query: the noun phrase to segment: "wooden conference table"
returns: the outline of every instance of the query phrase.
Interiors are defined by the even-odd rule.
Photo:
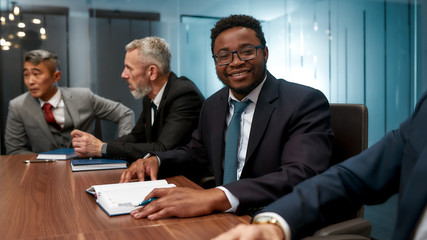
[[[109,170],[78,172],[72,172],[69,160],[45,163],[23,163],[23,160],[35,159],[35,154],[27,155],[0,155],[0,239],[131,239],[192,239],[209,239],[227,230],[240,223],[246,223],[250,221],[250,216],[238,216],[227,213],[219,213],[193,218],[172,218],[160,220],[135,219],[128,215],[110,217],[97,205],[93,196],[85,192],[85,189],[93,185],[101,184],[118,183],[122,170]],[[167,178],[167,181],[176,185],[200,189],[200,187],[183,176]]]

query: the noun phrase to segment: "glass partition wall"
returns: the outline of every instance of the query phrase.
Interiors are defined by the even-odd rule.
[[[171,69],[179,75],[185,75],[194,81],[207,98],[224,85],[217,78],[210,48],[210,30],[219,18],[231,14],[249,14],[261,20],[269,49],[268,70],[276,77],[318,88],[334,103],[362,103],[367,105],[369,112],[369,145],[375,143],[388,131],[395,128],[413,111],[416,101],[426,89],[427,77],[425,64],[427,52],[426,42],[427,30],[423,23],[427,22],[426,8],[422,1],[416,0],[271,0],[261,1],[247,0],[225,1],[168,0],[150,1],[122,0],[60,1],[0,0],[1,20],[0,31],[1,35],[0,68],[1,144],[3,149],[4,130],[9,100],[26,91],[22,76],[23,55],[29,50],[40,48],[52,50],[58,53],[61,64],[62,75],[61,86],[76,87],[87,87],[97,94],[123,103],[133,109],[137,118],[142,110],[141,101],[133,99],[126,83],[121,77],[126,44],[134,39],[152,35],[163,37],[170,43],[172,54]],[[373,233],[375,238],[386,239],[394,217],[388,217],[384,224],[375,222]],[[114,124],[104,122],[102,126],[104,141],[115,137]],[[15,6],[21,8],[11,21],[9,16]],[[376,218],[368,214],[382,210],[366,208],[366,216]],[[388,211],[394,207],[393,199],[387,207]],[[20,21],[26,23],[24,28],[17,26]],[[33,23],[33,19],[40,19],[40,24]],[[19,31],[25,32],[25,36],[18,36]]]

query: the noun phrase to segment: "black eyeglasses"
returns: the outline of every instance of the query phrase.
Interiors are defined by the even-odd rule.
[[[240,60],[245,61],[247,61],[256,58],[257,54],[257,49],[260,48],[264,48],[264,45],[260,45],[256,46],[250,46],[239,49],[235,51],[226,51],[215,54],[212,55],[218,65],[227,65],[231,63],[233,61],[234,53],[236,53]]]

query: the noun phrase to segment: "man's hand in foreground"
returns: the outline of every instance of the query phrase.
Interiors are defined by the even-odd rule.
[[[76,154],[81,157],[100,157],[102,156],[101,151],[102,146],[104,143],[91,134],[78,130],[73,130],[71,133],[73,147]]]
[[[224,233],[217,236],[212,240],[280,240],[284,239],[284,234],[280,227],[276,225],[270,224],[239,224],[239,225]]]
[[[137,177],[139,181],[144,181],[146,176],[150,176],[151,180],[157,180],[157,175],[159,167],[159,165],[158,160],[156,156],[151,156],[151,157],[140,159],[132,163],[132,165],[121,174],[120,183],[129,182],[132,178]]]
[[[147,199],[157,197],[158,199],[141,208],[132,211],[131,214],[134,218],[147,218],[151,220],[173,217],[192,217],[210,214],[215,211],[225,211],[231,207],[225,194],[222,190],[216,188],[205,190],[197,190],[189,188],[179,187],[175,187],[171,188],[161,188],[155,189],[145,198]]]

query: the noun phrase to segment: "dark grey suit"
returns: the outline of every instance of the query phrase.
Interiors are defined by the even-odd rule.
[[[394,194],[399,193],[399,200],[397,222],[394,230],[393,239],[412,239],[417,223],[427,204],[427,190],[425,186],[427,178],[427,94],[423,95],[411,117],[400,125],[400,128],[389,133],[380,141],[360,154],[333,167],[322,174],[314,177],[298,185],[291,194],[283,197],[264,209],[263,212],[276,212],[286,220],[290,227],[293,239],[298,239],[323,226],[340,221],[349,217],[363,204],[378,204],[385,201]]]
[[[102,119],[118,123],[118,132],[119,136],[129,133],[131,131],[134,121],[134,116],[133,111],[122,104],[96,95],[86,88],[65,88],[61,87],[60,89],[65,106],[65,125],[63,129],[59,131],[49,126],[46,121],[38,100],[32,96],[27,92],[13,99],[9,102],[9,106],[5,134],[5,138],[6,154],[15,154],[38,153],[60,148],[67,148],[72,147],[70,133],[73,129],[77,129],[88,132],[92,132],[95,119]]]
[[[269,73],[261,90],[255,110],[251,127],[245,163],[240,180],[223,186],[239,199],[240,203],[238,213],[246,213],[252,208],[256,208],[264,206],[292,190],[294,186],[305,179],[324,171],[328,166],[331,153],[331,148],[329,138],[331,136],[329,103],[325,97],[320,91],[304,86],[282,80],[278,80]],[[223,176],[224,136],[226,125],[226,115],[229,108],[228,104],[229,88],[225,87],[207,99],[202,109],[198,128],[193,135],[191,142],[183,148],[156,154],[161,158],[160,174],[163,169],[173,169],[185,164],[189,166],[200,164],[208,165],[212,168],[217,185],[221,185]]]

